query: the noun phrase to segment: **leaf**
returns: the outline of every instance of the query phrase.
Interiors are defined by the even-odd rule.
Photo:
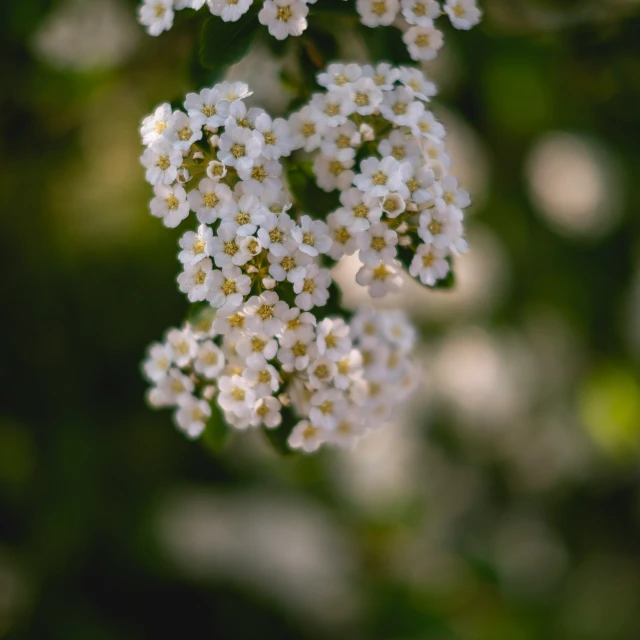
[[[387,61],[397,65],[401,64],[412,66],[418,66],[418,63],[411,58],[408,52],[406,45],[402,39],[402,33],[398,28],[391,26],[383,28],[372,28],[359,24],[357,29],[364,43],[368,50],[372,63]]]
[[[318,187],[315,180],[311,162],[300,162],[290,167],[287,173],[288,183],[295,200],[303,210],[304,213],[308,213],[314,217],[320,219],[325,220],[328,214],[338,208],[339,204],[339,199],[336,192],[326,192]]]
[[[230,66],[241,60],[249,51],[254,43],[260,28],[260,24],[257,17],[257,7],[245,13],[237,22],[225,22],[216,16],[209,17],[204,24],[200,34],[199,53],[200,64],[205,68],[216,71],[218,76],[214,81],[221,78]]]
[[[288,438],[295,427],[298,421],[294,415],[291,407],[282,407],[282,422],[279,427],[273,429],[262,427],[263,432],[265,436],[270,443],[277,451],[283,455],[290,455],[294,453],[288,445]]]
[[[224,450],[231,436],[232,431],[225,421],[219,409],[215,400],[210,403],[212,410],[211,416],[207,422],[206,426],[201,438],[206,447],[212,452],[217,454]]]
[[[309,6],[309,12],[310,16],[318,15],[319,16],[329,15],[348,16],[358,16],[354,2],[342,0],[321,0]]]

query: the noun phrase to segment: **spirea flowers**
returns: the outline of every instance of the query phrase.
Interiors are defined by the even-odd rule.
[[[353,3],[353,12],[366,27],[387,27],[393,25],[400,26],[404,32],[403,39],[413,60],[431,60],[436,56],[443,43],[443,34],[435,27],[434,20],[445,14],[456,29],[468,30],[480,21],[481,13],[475,0],[445,0],[441,2],[434,0],[354,0],[341,0],[344,8]],[[254,0],[205,0],[170,0],[142,0],[138,14],[140,23],[145,26],[150,35],[157,36],[173,26],[175,11],[183,9],[200,9],[206,4],[211,13],[225,22],[236,22],[251,12],[255,13],[260,24],[266,26],[270,34],[279,41],[291,36],[299,36],[307,29],[309,16],[317,3],[319,12],[328,10],[323,4],[327,0]]]
[[[409,357],[414,344],[414,330],[401,312],[360,311],[350,318],[340,307],[331,269],[341,257],[357,252],[362,266],[355,280],[377,298],[400,288],[402,266],[429,287],[450,274],[452,255],[465,249],[461,213],[470,200],[448,171],[450,161],[444,150],[445,130],[426,107],[434,88],[416,69],[333,64],[317,78],[326,89],[288,119],[273,119],[261,108],[247,106],[244,99],[252,94],[246,84],[225,82],[186,97],[183,111],[163,104],[142,123],[141,136],[146,147],[141,160],[154,193],[150,203],[151,214],[168,227],[187,226],[178,241],[178,287],[195,306],[199,320],[168,332],[163,342],[151,346],[143,371],[152,385],[148,398],[153,407],[175,406],[175,423],[190,437],[199,437],[216,408],[232,428],[285,429],[287,446],[311,452],[324,443],[348,445],[367,430],[386,421],[416,382],[416,370]],[[304,165],[311,171],[310,186],[334,193],[337,206],[311,216],[292,194],[287,177]]]

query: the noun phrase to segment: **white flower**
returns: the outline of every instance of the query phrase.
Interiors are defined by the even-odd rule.
[[[257,255],[261,253],[263,248],[259,240],[254,236],[246,236],[248,237],[241,238],[239,247],[244,265]]]
[[[168,125],[168,122],[172,114],[172,110],[170,105],[166,103],[158,107],[153,114],[144,119],[141,128],[142,144],[149,145],[163,137],[165,131]]]
[[[390,193],[382,199],[382,208],[387,215],[388,218],[395,218],[405,211],[406,205],[405,201],[399,193]]]
[[[388,137],[381,140],[378,146],[378,151],[381,156],[391,156],[399,162],[407,161],[414,165],[422,159],[422,151],[420,145],[410,133],[405,129],[396,129],[390,133]]]
[[[178,369],[172,368],[164,378],[160,380],[156,387],[151,388],[148,395],[148,400],[151,405],[157,407],[164,407],[175,406],[181,400],[185,399],[190,396],[194,389],[194,385],[190,378],[182,373]]]
[[[414,94],[412,90],[406,87],[401,86],[385,94],[382,104],[380,106],[380,112],[385,118],[396,125],[413,127],[424,110],[424,105],[421,101],[414,100]]]
[[[185,151],[189,150],[192,144],[202,138],[202,131],[200,123],[191,119],[188,115],[181,111],[177,111],[173,113],[168,122],[167,128],[164,135],[168,141],[172,143],[175,148],[181,151]]]
[[[411,26],[403,36],[403,40],[407,46],[411,57],[415,60],[427,61],[435,58],[439,50],[443,44],[443,37],[441,32],[432,26],[423,27],[421,26]]]
[[[328,66],[325,71],[318,74],[317,81],[319,85],[328,89],[338,89],[349,83],[357,81],[362,76],[362,69],[359,64],[353,63],[346,64],[338,63],[328,64]]]
[[[410,164],[405,168],[396,160],[392,157],[388,156],[380,160],[373,157],[365,158],[360,165],[360,174],[354,177],[353,182],[359,190],[371,196],[381,197],[386,196],[389,192],[401,189],[403,182],[403,173],[410,170]]]
[[[186,199],[186,191],[181,185],[169,186],[170,185],[159,184],[154,187],[155,196],[151,201],[150,206],[152,215],[163,219],[163,223],[166,227],[171,228],[177,227],[189,214],[189,205]]]
[[[326,129],[321,147],[322,153],[328,156],[333,156],[341,160],[348,160],[354,158],[357,149],[361,145],[362,137],[359,130],[353,122],[349,120],[338,127]]]
[[[163,138],[159,138],[150,145],[145,151],[142,156],[141,161],[143,165],[147,170],[146,175],[146,179],[151,185],[162,184],[172,184],[177,178],[178,169],[182,163],[182,153],[178,150],[174,148],[172,144]]]
[[[238,169],[250,169],[253,165],[255,160],[261,153],[263,147],[263,143],[261,137],[253,131],[249,129],[241,127],[236,127],[230,131],[226,131],[219,138],[218,159],[226,165],[235,167]]]
[[[356,5],[357,10],[361,18],[361,22],[368,27],[385,26],[391,25],[397,15],[399,8],[398,0],[357,0]]]
[[[282,316],[283,326],[283,330],[282,335],[283,339],[288,336],[308,336],[310,342],[315,334],[316,317],[312,313],[302,312],[298,307],[292,307]]]
[[[397,233],[389,228],[385,223],[380,222],[371,226],[367,231],[360,234],[357,239],[357,243],[359,250],[359,257],[362,263],[370,267],[376,267],[380,262],[391,263],[396,256],[398,239]]]
[[[252,335],[246,334],[236,343],[236,351],[245,361],[248,366],[257,369],[262,368],[268,360],[272,360],[275,356],[278,350],[278,343],[274,338],[261,333],[257,333]]]
[[[153,36],[159,36],[163,31],[168,30],[172,27],[174,17],[173,4],[173,0],[143,0],[143,4],[139,7],[138,14],[140,23],[147,28],[147,32]]]
[[[307,22],[306,17],[308,13],[308,6],[303,0],[265,0],[264,4],[258,15],[260,23],[268,27],[269,33],[279,40],[284,40],[288,35],[299,36],[307,27]]]
[[[313,95],[310,103],[312,107],[322,114],[322,121],[325,126],[332,127],[336,127],[346,122],[348,116],[352,114],[355,106],[351,99],[348,91],[343,88],[329,91],[325,93],[317,93]]]
[[[270,291],[266,291],[259,296],[255,296],[249,299],[246,304],[245,309],[247,316],[246,321],[246,325],[249,330],[255,332],[262,332],[268,336],[276,336],[281,330],[283,325],[282,320],[282,316],[289,308],[286,302],[279,300],[277,293]]]
[[[216,85],[223,99],[232,102],[249,97],[253,92],[249,90],[249,88],[247,84],[243,82],[223,82]]]
[[[301,148],[308,152],[315,150],[320,146],[322,139],[322,135],[325,128],[323,114],[319,111],[309,105],[303,107],[300,111],[292,114],[289,119],[289,124],[291,132],[293,148],[297,150]]]
[[[203,301],[207,296],[213,276],[211,260],[207,257],[194,264],[186,264],[183,271],[178,277],[179,290],[187,294],[190,302]]]
[[[349,97],[352,104],[349,109],[361,115],[371,115],[377,110],[383,98],[383,93],[381,89],[377,87],[373,79],[366,77],[362,77],[349,86]]]
[[[448,14],[453,26],[458,29],[467,30],[478,24],[481,18],[481,12],[476,5],[475,0],[447,0],[444,6],[444,11]]]
[[[283,156],[289,156],[294,146],[289,125],[284,119],[280,118],[273,120],[265,113],[256,118],[254,127],[256,132],[262,136],[263,146],[262,155],[268,159],[277,159]]]
[[[240,266],[247,263],[251,256],[240,250],[239,244],[241,239],[236,235],[234,226],[228,225],[222,225],[218,228],[217,235],[210,239],[207,244],[207,250],[210,256],[212,256],[216,265],[221,268],[229,264]]]
[[[275,192],[267,191],[260,195],[260,199],[270,212],[276,214],[282,214],[289,210],[292,206],[292,202],[290,196],[284,191]]]
[[[199,344],[198,349],[197,356],[194,362],[194,370],[202,375],[207,379],[212,380],[216,378],[224,368],[225,364],[225,356],[221,349],[210,339]]]
[[[209,163],[206,170],[207,176],[212,180],[217,181],[225,177],[227,173],[226,166],[222,163],[218,161],[214,160]]]
[[[400,75],[399,79],[401,83],[412,90],[417,98],[427,101],[437,93],[435,84],[426,79],[423,73],[418,69],[406,67],[400,67],[399,71]],[[437,3],[434,2],[437,8]],[[423,2],[428,0],[422,0]]]
[[[461,225],[459,219],[453,215],[450,206],[442,209],[433,208],[424,210],[420,216],[419,221],[418,235],[426,244],[430,244],[440,249],[444,249],[450,246],[461,233]]]
[[[211,415],[211,408],[208,402],[200,400],[190,395],[183,398],[179,401],[179,407],[175,414],[175,420],[179,428],[190,438],[194,439],[200,436],[206,427],[206,423]]]
[[[220,92],[216,86],[212,89],[203,89],[199,94],[195,93],[189,93],[185,99],[184,106],[193,123],[197,123],[200,127],[205,126],[212,128],[216,128],[223,125],[229,113],[230,102],[222,98]]]
[[[333,260],[338,260],[345,255],[352,255],[357,248],[355,232],[351,232],[345,224],[342,224],[337,215],[337,212],[332,212],[327,218],[330,236],[332,239],[332,244],[328,254]]]
[[[348,159],[340,160],[338,157],[319,154],[314,159],[313,169],[316,176],[317,183],[319,187],[328,192],[337,189],[341,191],[349,187],[354,178],[354,173],[351,169],[354,164],[354,159]]]
[[[280,193],[282,189],[282,184],[280,177],[282,170],[282,165],[276,160],[268,160],[262,157],[258,157],[254,162],[253,166],[248,169],[238,169],[238,174],[242,180],[242,188],[244,193],[256,196],[260,196],[266,192],[275,193]]]
[[[382,210],[380,198],[372,196],[364,192],[357,188],[351,188],[341,192],[340,196],[340,200],[343,206],[336,211],[335,215],[337,222],[345,226],[350,231],[355,234],[366,230],[374,223],[379,222],[382,214]]]
[[[220,183],[209,178],[204,178],[199,182],[198,189],[190,192],[188,196],[189,204],[190,208],[195,211],[198,219],[202,223],[211,224],[221,216],[224,206],[232,201],[233,197],[233,193],[227,185]]]
[[[317,341],[318,353],[321,355],[326,355],[329,359],[337,362],[351,350],[352,344],[350,337],[349,327],[342,318],[326,318],[319,323],[317,327]]]
[[[294,293],[298,294],[295,299],[296,305],[301,309],[307,311],[316,306],[324,306],[329,298],[328,288],[331,283],[331,278],[329,270],[319,268],[315,263],[306,268],[305,278],[293,284]]]
[[[441,13],[440,4],[435,0],[401,0],[402,13],[406,21],[411,25],[417,25],[427,27],[431,25],[433,20],[439,17]]]
[[[395,82],[399,77],[400,73],[398,69],[392,66],[388,63],[379,63],[375,68],[370,65],[363,66],[362,71],[363,76],[372,78],[376,86],[383,90],[388,91],[392,90]]]
[[[335,387],[342,390],[346,390],[351,386],[353,382],[360,379],[362,372],[362,353],[357,349],[351,349],[349,352],[337,361],[337,372],[333,382]]]
[[[143,362],[143,372],[150,381],[156,383],[165,378],[169,370],[173,360],[173,349],[169,344],[155,343],[150,346],[147,359]]]
[[[221,335],[225,335],[229,340],[238,340],[244,335],[246,322],[245,314],[238,310],[228,307],[222,307],[216,314],[213,324],[213,328],[215,332]]]
[[[292,236],[298,244],[301,251],[312,257],[327,253],[331,246],[332,242],[328,232],[328,228],[326,224],[320,220],[314,220],[307,215],[303,215],[300,221],[300,225],[295,227],[292,232]]]
[[[271,365],[266,362],[255,368],[249,366],[243,372],[243,376],[252,386],[257,398],[262,398],[270,396],[276,392],[280,385],[280,378],[276,369]]]
[[[466,208],[472,203],[467,192],[459,188],[457,179],[452,175],[448,175],[438,183],[434,185],[434,203],[438,209],[443,210],[452,205],[460,210]]]
[[[325,356],[318,358],[311,363],[308,368],[309,382],[310,386],[315,389],[320,389],[327,385],[334,378],[337,373],[337,364]]]
[[[403,311],[387,311],[381,319],[382,323],[383,335],[393,346],[401,349],[404,353],[408,353],[414,346],[416,338],[416,332],[414,328]]]
[[[362,286],[368,287],[369,293],[373,298],[384,297],[387,293],[399,291],[402,286],[402,281],[399,270],[401,266],[399,262],[394,261],[394,265],[390,265],[383,262],[373,268],[364,264],[356,275],[356,282]]]
[[[232,376],[222,376],[219,380],[218,385],[220,392],[218,399],[219,404],[222,409],[240,417],[246,416],[252,409],[255,403],[255,393],[245,378],[237,374]]]
[[[183,235],[179,241],[179,245],[182,249],[178,256],[179,261],[184,264],[194,264],[203,258],[208,256],[207,247],[207,243],[213,236],[211,229],[202,223],[198,228],[196,232],[188,231]]]
[[[283,256],[296,247],[296,243],[291,234],[295,226],[294,221],[285,213],[278,215],[270,212],[266,214],[258,232],[258,237],[263,247],[267,249],[275,256]]]
[[[336,428],[339,421],[346,413],[348,407],[346,399],[343,393],[337,389],[322,389],[314,393],[311,399],[311,408],[309,412],[309,417],[312,423],[325,429],[332,430]]]
[[[296,425],[288,439],[288,445],[293,449],[300,449],[308,453],[315,451],[325,442],[325,434],[323,430],[313,425],[308,420],[303,420]]]
[[[236,308],[242,304],[244,296],[248,294],[251,288],[251,278],[243,274],[240,268],[231,264],[226,264],[221,271],[215,271],[212,275],[208,284],[208,293],[207,298],[213,307],[219,308],[224,306]]]
[[[191,331],[187,328],[183,329],[172,329],[167,333],[166,342],[172,347],[174,354],[174,361],[176,365],[181,368],[187,366],[195,356],[197,352],[197,343]]]
[[[268,428],[275,428],[279,426],[283,420],[280,412],[281,408],[281,404],[276,398],[268,396],[258,400],[253,410],[252,425],[257,426],[261,424]]]
[[[311,359],[317,358],[317,347],[313,341],[314,339],[313,331],[309,332],[297,331],[299,332],[287,331],[280,340],[281,345],[278,351],[278,359],[281,363],[284,371],[291,372],[295,370],[302,371],[306,370]]]
[[[235,22],[248,11],[253,1],[254,0],[206,0],[212,14],[219,16],[226,22]]]
[[[269,252],[267,257],[270,264],[269,271],[270,275],[278,282],[286,281],[293,283],[303,279],[306,271],[306,267],[312,262],[312,258],[308,254],[303,252],[298,249],[291,248],[283,256],[276,256]]]
[[[184,9],[189,9],[198,10],[204,6],[206,0],[174,0],[175,9],[179,10]]]
[[[222,216],[221,227],[232,229],[234,233],[241,237],[251,236],[257,231],[258,225],[262,224],[268,211],[257,197],[252,195],[242,195],[238,201],[234,200],[229,201],[223,208],[221,212]]]
[[[358,438],[362,435],[364,431],[361,420],[358,415],[356,410],[350,409],[346,414],[342,415],[335,428],[331,431],[327,432],[327,442],[338,446],[345,449],[352,449]]]
[[[424,110],[420,116],[411,127],[413,133],[417,136],[421,136],[436,141],[441,140],[445,137],[446,133],[444,126],[436,120],[433,114],[429,110]]]
[[[434,183],[434,175],[432,171],[424,166],[413,168],[412,172],[405,181],[406,188],[409,192],[409,198],[414,202],[418,204],[423,204],[432,200],[433,197],[429,189]]]
[[[260,108],[252,108],[248,109],[245,103],[241,101],[237,101],[230,104],[229,110],[229,114],[224,124],[226,129],[230,130],[237,127],[248,128],[253,128],[258,117],[266,112]]]

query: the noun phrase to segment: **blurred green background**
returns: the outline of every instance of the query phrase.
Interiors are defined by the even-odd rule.
[[[405,305],[422,330],[423,385],[395,424],[368,436],[354,452],[327,451],[311,457],[277,457],[258,432],[239,435],[222,455],[188,442],[172,427],[169,413],[147,410],[139,367],[146,345],[183,319],[187,304],[177,289],[176,231],[168,231],[147,213],[149,193],[139,162],[138,122],[158,103],[194,90],[188,72],[194,34],[188,20],[154,40],[135,23],[134,0],[3,0],[0,4],[0,249],[4,327],[0,344],[0,637],[72,640],[135,639],[192,635],[218,639],[487,640],[638,640],[640,636],[640,186],[640,3],[629,0],[482,0],[487,19],[471,33],[446,33],[447,46],[428,70],[442,90],[434,110],[448,124],[456,171],[475,202],[467,220],[472,251],[458,263],[459,285],[451,294],[411,288],[387,304]],[[290,97],[277,84],[278,63],[260,47],[231,74],[251,82],[258,102],[278,113]],[[340,275],[352,298],[362,299],[349,283],[353,270],[346,264]]]

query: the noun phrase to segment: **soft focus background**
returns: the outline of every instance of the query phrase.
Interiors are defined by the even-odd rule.
[[[186,20],[158,39],[149,38],[135,22],[134,0],[1,0],[0,5],[0,244],[2,304],[0,442],[0,637],[57,640],[127,640],[195,635],[217,639],[488,640],[638,640],[640,636],[640,123],[640,3],[628,0],[483,0],[487,19],[472,33],[447,33],[447,47],[428,69],[442,90],[435,111],[449,125],[456,170],[475,201],[467,221],[472,252],[458,263],[459,285],[453,293],[428,292],[415,285],[386,304],[404,304],[422,330],[423,386],[396,423],[365,438],[355,451],[280,458],[257,432],[237,436],[222,455],[186,441],[171,425],[169,413],[147,410],[139,367],[146,345],[183,319],[187,303],[176,287],[176,236],[148,214],[149,190],[139,163],[138,123],[159,101],[177,99],[193,88],[188,71],[194,33]],[[291,97],[277,85],[277,64],[260,48],[232,74],[250,81],[259,101],[277,114]],[[343,282],[353,274],[345,264]]]

